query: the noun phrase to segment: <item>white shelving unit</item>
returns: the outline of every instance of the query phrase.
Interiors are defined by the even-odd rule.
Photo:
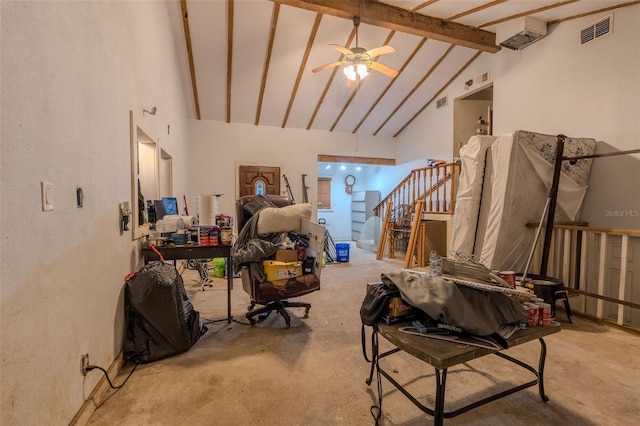
[[[352,196],[351,207],[352,240],[359,241],[362,228],[367,219],[373,215],[373,209],[380,201],[381,196],[379,191],[355,191],[350,195]]]

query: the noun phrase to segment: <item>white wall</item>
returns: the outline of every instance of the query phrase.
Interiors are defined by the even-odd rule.
[[[449,106],[438,111],[433,104],[396,139],[355,135],[186,120],[184,99],[167,11],[163,2],[0,2],[1,34],[1,174],[1,352],[2,424],[68,424],[100,377],[97,372],[83,378],[79,371],[80,354],[89,353],[92,363],[108,366],[123,346],[123,276],[140,266],[138,245],[119,233],[118,203],[130,199],[129,140],[129,109],[160,137],[160,146],[173,156],[174,194],[192,203],[196,194],[222,192],[221,211],[233,213],[236,190],[236,163],[280,165],[291,180],[295,197],[301,199],[300,175],[306,173],[311,184],[317,179],[316,154],[396,157],[399,167],[383,168],[360,189],[379,189],[384,197],[412,168],[421,167],[427,158],[451,160],[453,135],[453,99],[464,95],[464,81],[489,69],[494,83],[494,123],[496,133],[523,129],[553,134],[593,137],[604,142],[598,150],[638,148],[640,132],[640,61],[638,48],[640,5],[614,11],[614,33],[590,46],[576,47],[577,30],[598,17],[583,18],[558,24],[547,37],[520,52],[504,51],[494,55],[484,54],[448,88]],[[639,228],[638,218],[625,213],[640,209],[638,155],[595,160],[583,218],[593,225]],[[44,180],[54,183],[55,211],[40,211],[40,182]],[[75,207],[75,186],[85,189],[85,207]],[[158,107],[156,116],[142,115],[142,108]],[[316,199],[316,185],[312,185],[308,198]]]
[[[358,173],[353,170],[354,165],[350,165],[350,170],[341,171],[337,164],[332,168],[337,169],[331,174],[325,173],[319,171],[319,177],[332,177],[331,193],[332,199],[332,208],[328,210],[322,210],[318,211],[318,218],[324,218],[326,221],[326,225],[333,239],[345,241],[351,240],[351,195],[345,191],[345,177],[350,174],[356,177],[356,182],[353,186],[353,191],[363,190],[366,182]]]
[[[118,203],[131,199],[129,121],[129,109],[160,137],[160,146],[173,156],[174,188],[186,190],[186,153],[187,127],[184,101],[165,2],[51,2],[1,1],[2,98],[1,151],[1,355],[0,359],[2,399],[0,423],[5,425],[68,424],[101,377],[98,370],[83,377],[80,371],[80,354],[89,353],[91,363],[108,367],[121,350],[124,338],[123,277],[140,266],[138,245],[131,241],[131,233],[119,234]],[[55,211],[41,212],[40,181],[53,182]],[[75,207],[75,186],[84,189],[84,208]],[[158,107],[156,116],[142,115],[142,108]]]
[[[591,44],[579,46],[579,29],[604,17],[607,13],[567,21],[550,27],[546,37],[520,51],[503,50],[493,55],[484,53],[446,89],[450,100],[465,96],[464,82],[489,69],[494,86],[494,135],[519,130],[526,130],[549,134],[563,134],[574,137],[590,137],[598,140],[597,152],[640,148],[640,53],[638,42],[640,38],[640,5],[614,10],[613,33]],[[640,222],[640,154],[595,159],[588,189],[581,218],[593,226],[639,229]],[[436,110],[434,102],[398,138],[398,161],[403,162],[418,157],[451,157],[453,134],[452,107]]]
[[[302,202],[302,189],[301,174],[307,174],[308,197],[314,208],[314,221],[317,216],[315,201],[317,197],[317,154],[391,158],[395,157],[395,143],[392,138],[355,136],[349,133],[331,133],[324,131],[297,129],[289,129],[201,120],[190,120],[190,144],[192,152],[189,168],[189,177],[191,184],[186,195],[189,202],[194,202],[197,195],[202,194],[222,193],[219,206],[221,213],[235,215],[235,202],[237,191],[237,166],[244,164],[275,166],[281,167],[281,173],[287,175],[296,202]],[[332,192],[338,198],[333,198],[334,217],[330,220],[343,220],[350,220],[350,198],[340,196],[344,191],[344,184],[340,193],[339,187],[344,178],[336,176],[333,183]],[[335,238],[343,237],[342,230],[336,230],[336,235],[331,234]],[[281,187],[282,193],[286,195],[286,188],[283,181]],[[349,231],[344,237],[350,240],[350,226]]]

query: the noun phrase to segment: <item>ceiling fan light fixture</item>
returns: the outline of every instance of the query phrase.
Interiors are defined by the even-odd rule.
[[[364,78],[369,75],[369,70],[367,65],[361,63],[356,65],[350,64],[342,68],[346,78],[352,81],[356,81],[359,77],[360,80]]]
[[[360,78],[361,79],[365,78],[369,73],[368,67],[364,64],[358,64],[356,68],[356,71],[358,75]]]
[[[396,77],[399,72],[387,66],[376,61],[379,56],[390,53],[395,52],[395,48],[389,45],[384,45],[368,50],[358,45],[358,27],[360,23],[360,16],[354,16],[353,20],[355,28],[356,47],[348,48],[338,44],[330,44],[329,46],[342,54],[340,60],[317,67],[311,71],[315,73],[329,68],[343,66],[343,72],[347,79],[347,87],[353,87],[352,83],[363,79],[368,76],[371,70],[380,72],[392,78]]]
[[[352,65],[348,65],[343,68],[343,71],[347,79],[354,81],[356,80],[356,71],[354,66]]]

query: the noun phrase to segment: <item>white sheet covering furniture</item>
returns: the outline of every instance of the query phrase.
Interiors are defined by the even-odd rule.
[[[493,269],[523,271],[534,240],[535,229],[526,227],[527,223],[539,223],[552,181],[557,139],[557,135],[548,135],[520,130],[512,133],[504,133],[492,143],[487,137],[472,137],[467,145],[461,148],[462,171],[453,223],[452,250],[476,254],[487,267]],[[565,160],[562,165],[555,218],[555,222],[578,221],[587,188],[592,160],[578,160],[574,165]],[[588,155],[595,153],[595,139],[583,138],[565,138],[564,156]]]
[[[452,248],[467,254],[473,253],[482,189],[484,177],[485,159],[488,148],[497,140],[498,136],[472,136],[466,145],[460,149],[461,169],[456,200],[455,212],[452,222]]]

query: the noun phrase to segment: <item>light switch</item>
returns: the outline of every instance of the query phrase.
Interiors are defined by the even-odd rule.
[[[42,211],[50,211],[54,210],[53,195],[53,183],[41,181]]]

